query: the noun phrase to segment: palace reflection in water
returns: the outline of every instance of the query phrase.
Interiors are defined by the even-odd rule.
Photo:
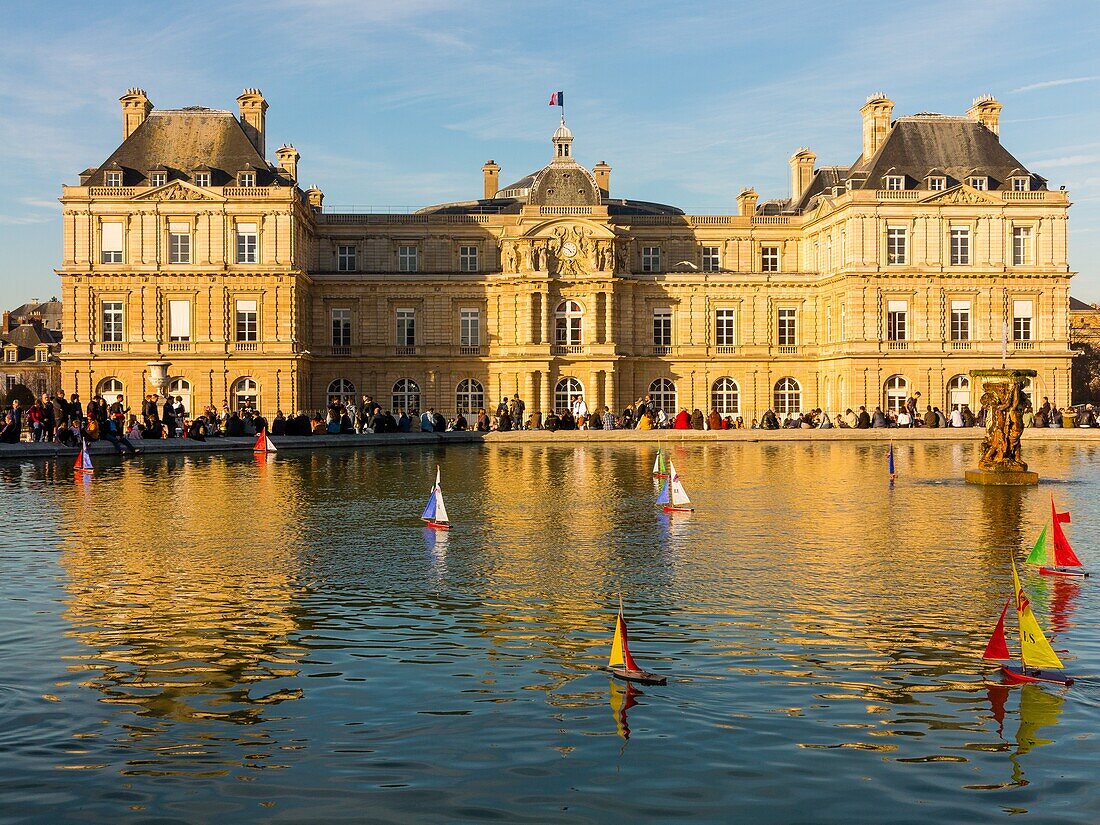
[[[989,685],[981,651],[1008,591],[1008,551],[1031,543],[1049,512],[1050,493],[1072,512],[1080,551],[1089,557],[1089,528],[1100,521],[1090,488],[1093,473],[1089,451],[1040,445],[1028,455],[1047,483],[1039,488],[986,490],[961,483],[977,445],[895,445],[899,481],[888,483],[884,444],[667,444],[698,510],[678,517],[657,512],[651,446],[468,446],[247,456],[106,460],[88,483],[75,483],[64,465],[14,465],[0,469],[2,493],[37,530],[0,545],[11,572],[4,593],[25,591],[56,608],[57,631],[17,637],[2,652],[41,686],[6,701],[20,733],[0,764],[35,779],[63,769],[65,788],[100,818],[171,808],[256,818],[275,810],[288,819],[339,817],[366,803],[379,819],[399,820],[427,810],[451,820],[475,810],[512,820],[536,812],[539,820],[644,818],[655,804],[669,818],[719,819],[734,801],[749,819],[791,815],[812,800],[824,821],[859,818],[900,794],[945,821],[979,820],[1006,806],[1049,814],[1042,791],[1056,775],[1074,772],[1093,711],[1073,694]],[[1026,577],[1034,606],[1081,672],[1092,672],[1100,644],[1088,585]],[[610,691],[603,673],[619,593],[625,602],[635,656],[671,676],[668,688]],[[424,531],[418,516],[439,464],[454,530]],[[57,572],[49,586],[31,572],[43,563],[20,548],[55,545]],[[42,695],[53,695],[51,736],[67,745],[44,749],[47,728],[29,722]],[[40,815],[46,809],[29,790],[19,804]],[[774,800],[777,784],[793,790],[784,802]]]

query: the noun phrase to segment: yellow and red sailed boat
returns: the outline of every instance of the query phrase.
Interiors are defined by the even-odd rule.
[[[627,627],[623,614],[622,600],[620,595],[620,602],[612,644],[612,648],[608,663],[607,668],[614,676],[628,682],[650,685],[663,685],[667,683],[667,678],[647,671],[638,666],[630,653]]]

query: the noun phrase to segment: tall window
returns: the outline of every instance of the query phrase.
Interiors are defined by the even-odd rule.
[[[419,251],[417,246],[413,245],[400,245],[398,248],[398,267],[400,272],[414,273],[419,271]]]
[[[105,173],[105,185],[109,187],[121,187],[123,182],[122,177],[122,171],[109,171]]]
[[[237,263],[258,263],[258,231],[256,223],[238,223],[236,227],[237,231]]]
[[[907,379],[899,374],[891,377],[886,381],[884,389],[885,401],[885,406],[887,410],[896,414],[905,407],[908,396],[908,392],[909,388]]]
[[[191,340],[190,330],[191,310],[190,300],[170,300],[168,304],[169,314],[169,341],[178,342],[185,342]]]
[[[715,272],[720,270],[720,249],[716,246],[706,246],[702,248],[702,270],[708,272]]]
[[[904,190],[904,177],[891,175],[884,178],[884,188],[887,190]]]
[[[839,310],[839,339],[844,342],[846,333],[846,305],[841,302]]]
[[[655,380],[650,384],[648,392],[655,409],[664,411],[666,415],[673,416],[677,410],[677,392],[675,384],[668,378],[660,378]]]
[[[464,245],[459,247],[459,270],[462,272],[479,272],[479,251],[477,246],[473,245]]]
[[[952,341],[968,341],[971,337],[971,301],[952,300],[951,305],[951,317],[950,332]]]
[[[1013,341],[1029,341],[1033,340],[1034,331],[1033,326],[1033,300],[1013,300]]]
[[[471,347],[480,347],[480,309],[476,308],[464,308],[460,310],[460,346]]]
[[[735,310],[730,308],[720,308],[715,311],[715,346],[736,346]]]
[[[1013,265],[1026,265],[1032,263],[1032,231],[1031,227],[1024,227],[1018,226],[1013,228]]]
[[[256,342],[258,338],[258,305],[256,299],[238,299],[236,303],[236,342]]]
[[[582,323],[583,313],[579,304],[571,300],[560,302],[555,313],[555,341],[558,345],[567,346],[579,346],[582,342]]]
[[[101,225],[101,242],[102,264],[123,263],[123,231],[124,227],[121,222],[106,222]]]
[[[395,413],[402,409],[410,413],[420,411],[421,393],[419,385],[411,379],[401,378],[392,386],[392,409]]]
[[[952,265],[968,265],[970,262],[970,229],[967,227],[952,227],[950,231],[950,260]]]
[[[901,300],[889,300],[887,307],[887,340],[892,341],[907,341],[907,301]]]
[[[352,316],[351,318],[351,308],[332,308],[331,313],[332,335],[332,347],[351,347]]]
[[[583,398],[584,392],[583,386],[579,380],[573,377],[564,377],[557,382],[554,393],[554,410],[559,413],[571,408],[574,400],[578,398]]]
[[[780,308],[777,312],[777,342],[779,346],[793,346],[797,345],[796,309],[792,308]]]
[[[774,411],[778,414],[783,415],[801,411],[801,391],[799,383],[793,378],[785,377],[776,382],[773,393]]]
[[[119,301],[103,301],[102,306],[102,342],[123,342],[123,303]]]
[[[356,271],[357,267],[356,254],[356,249],[354,245],[340,245],[338,248],[338,271],[345,272],[351,272]]]
[[[663,307],[653,309],[653,345],[659,347],[666,347],[671,346],[672,340],[672,312],[671,308]]]
[[[416,342],[415,310],[411,309],[397,309],[395,314],[396,316],[396,342],[397,346],[414,346]]]
[[[898,227],[889,227],[887,230],[887,250],[888,264],[893,265],[903,265],[907,263],[907,229]]]
[[[950,410],[961,408],[964,405],[969,405],[970,401],[970,380],[968,376],[964,375],[957,375],[950,379],[947,385],[948,406]]]
[[[761,272],[775,272],[779,271],[779,248],[775,246],[763,246],[761,249]]]
[[[240,410],[249,407],[256,407],[258,400],[258,386],[256,381],[247,377],[240,379],[234,383],[232,391],[232,396],[236,409]]]
[[[354,404],[355,400],[355,388],[351,381],[347,379],[341,378],[333,381],[329,385],[326,397],[328,406]]]
[[[648,246],[642,248],[642,272],[657,272],[661,271],[661,249],[657,246]]]
[[[191,262],[191,227],[189,223],[181,222],[170,222],[168,227],[169,233],[169,263],[176,264],[185,264]]]
[[[456,393],[456,411],[465,415],[476,414],[485,404],[485,397],[483,385],[475,379],[468,378],[459,383]]]
[[[711,395],[711,407],[722,415],[739,415],[739,388],[736,382],[731,378],[723,377],[713,383]]]

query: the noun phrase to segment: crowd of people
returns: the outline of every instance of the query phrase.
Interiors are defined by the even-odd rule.
[[[986,409],[975,414],[966,403],[945,412],[933,405],[923,405],[918,391],[895,410],[862,406],[831,415],[821,409],[780,414],[771,409],[746,423],[742,416],[682,409],[671,415],[647,395],[630,404],[617,414],[605,406],[590,409],[582,396],[576,396],[553,412],[528,411],[517,393],[489,410],[483,407],[468,415],[462,411],[449,418],[432,408],[386,410],[368,394],[359,400],[334,400],[325,411],[298,411],[288,416],[279,409],[269,423],[250,400],[233,410],[226,398],[220,410],[210,405],[194,416],[185,407],[183,397],[146,395],[138,412],[132,411],[120,394],[112,401],[97,393],[85,406],[78,395],[59,392],[44,394],[27,407],[15,400],[0,415],[0,443],[15,443],[22,440],[77,446],[81,439],[109,441],[119,453],[140,451],[135,442],[152,439],[185,438],[204,442],[207,438],[253,436],[266,429],[274,436],[303,436],[323,434],[538,430],[693,429],[843,429],[984,427]],[[1060,409],[1045,398],[1037,410],[1028,405],[1023,415],[1025,427],[1069,427],[1090,428],[1099,426],[1097,412],[1091,404]]]

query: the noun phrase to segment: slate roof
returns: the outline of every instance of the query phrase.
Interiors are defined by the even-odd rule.
[[[1069,301],[1069,311],[1100,312],[1100,310],[1095,306],[1070,296]]]
[[[238,120],[230,111],[193,107],[178,110],[154,110],[92,174],[84,185],[91,186],[105,186],[105,171],[110,168],[123,170],[123,186],[148,185],[150,172],[156,169],[168,169],[168,180],[179,179],[192,180],[193,171],[210,166],[212,186],[230,185],[236,178],[237,173],[252,168],[257,169],[257,186],[290,186],[295,185],[263,158],[242,129]]]
[[[0,334],[0,338],[6,342],[25,349],[33,349],[42,344],[53,344],[60,343],[60,334],[51,331],[34,324],[22,324],[7,332]]]
[[[10,312],[10,318],[17,323],[24,322],[35,316],[40,316],[43,326],[49,330],[60,332],[62,320],[62,303],[55,298],[45,302],[32,302],[21,305]]]

